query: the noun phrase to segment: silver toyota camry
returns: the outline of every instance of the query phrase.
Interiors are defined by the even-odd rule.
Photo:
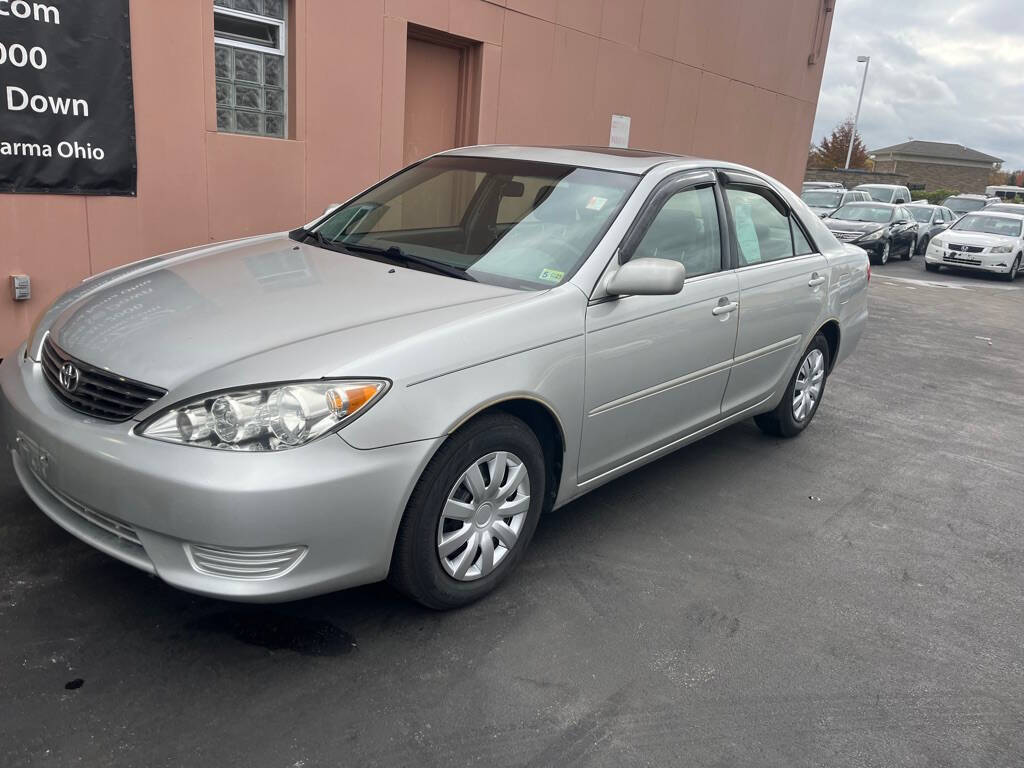
[[[232,600],[283,601],[384,579],[426,606],[445,609],[471,602],[494,588],[522,559],[542,513],[736,421],[752,417],[765,432],[788,438],[805,430],[819,408],[829,374],[856,346],[866,324],[869,265],[864,250],[840,243],[795,195],[770,177],[734,164],[636,151],[498,146],[461,148],[416,163],[300,229],[182,251],[142,261],[89,279],[59,299],[41,318],[25,345],[0,364],[0,435],[25,491],[48,517],[86,543],[184,590]]]

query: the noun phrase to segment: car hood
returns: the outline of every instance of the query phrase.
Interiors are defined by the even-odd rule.
[[[997,235],[984,233],[968,232],[963,232],[955,230],[947,230],[944,234],[943,239],[950,243],[988,247],[1000,245],[1009,245],[1015,243],[1018,239],[1011,236]]]
[[[822,220],[830,230],[834,231],[870,233],[889,226],[889,223],[865,222],[858,222],[828,218]]]
[[[71,356],[118,374],[169,389],[201,374],[268,351],[343,332],[353,353],[352,339],[372,338],[375,344],[386,343],[389,335],[407,336],[417,330],[529,297],[532,293],[471,282],[383,263],[296,242],[282,235],[219,245],[161,261],[106,284],[69,305],[51,325],[51,337]],[[300,370],[280,370],[280,375],[326,376],[346,353],[340,349],[331,355],[308,355]],[[381,325],[389,325],[389,333],[380,332]]]

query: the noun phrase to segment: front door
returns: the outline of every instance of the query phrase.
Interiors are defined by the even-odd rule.
[[[588,481],[719,420],[736,338],[739,293],[736,275],[723,259],[722,234],[724,227],[714,175],[708,172],[693,172],[669,179],[656,190],[637,222],[649,222],[641,232],[627,234],[627,242],[636,242],[628,258],[648,257],[681,260],[688,274],[681,293],[669,296],[625,296],[605,299],[591,305],[587,311],[585,403],[579,471],[580,482]]]
[[[736,245],[738,286],[740,294],[739,326],[733,367],[723,404],[723,413],[727,415],[752,407],[771,397],[787,384],[800,354],[815,331],[823,313],[829,287],[828,261],[815,249],[795,216],[781,198],[756,177],[730,172],[725,189],[732,237]]]

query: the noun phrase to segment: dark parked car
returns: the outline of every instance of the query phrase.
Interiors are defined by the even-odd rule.
[[[918,224],[908,206],[882,203],[869,203],[859,202],[845,205],[823,221],[840,241],[854,244],[867,251],[872,264],[886,264],[893,253],[900,253],[904,260],[911,260],[917,248]]]
[[[948,228],[958,218],[951,210],[945,207],[921,203],[917,203],[906,206],[910,211],[919,224],[918,231],[917,254],[924,254],[932,238]]]

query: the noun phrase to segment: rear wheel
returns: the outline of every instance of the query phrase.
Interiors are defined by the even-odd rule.
[[[755,417],[755,421],[759,428],[767,434],[780,437],[793,437],[802,432],[814,417],[823,395],[830,362],[830,355],[828,343],[824,336],[819,333],[814,338],[804,353],[790,381],[782,400],[775,410]]]
[[[546,475],[543,450],[535,434],[523,421],[503,413],[478,417],[450,437],[427,466],[410,499],[397,536],[389,581],[394,587],[425,606],[436,609],[450,609],[476,601],[494,589],[520,561],[537,525],[545,494]]]

